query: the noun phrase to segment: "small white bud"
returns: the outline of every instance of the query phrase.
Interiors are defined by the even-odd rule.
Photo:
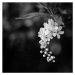
[[[52,54],[52,51],[48,52],[51,54]]]
[[[48,54],[48,57],[52,56],[50,55],[52,54]]]
[[[55,62],[55,60],[52,61]]]
[[[45,53],[44,55],[43,53],[43,57],[46,57]]]
[[[47,55],[47,51],[46,51],[43,53]]]
[[[48,48],[46,48],[45,51],[48,51]]]
[[[40,52],[41,53],[43,53],[42,49]]]

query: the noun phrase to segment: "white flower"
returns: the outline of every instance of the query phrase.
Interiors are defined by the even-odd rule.
[[[47,44],[51,43],[49,41],[52,39],[54,39],[52,38],[57,36],[58,39],[60,39],[60,34],[64,34],[64,31],[60,31],[62,30],[62,26],[58,26],[60,25],[56,22],[55,23],[53,19],[49,19],[47,24],[45,21],[43,25],[45,27],[41,28],[40,29],[38,33],[38,37],[40,37],[42,39],[38,42],[41,44],[40,48],[43,49],[44,47],[45,50],[43,51],[40,52],[45,54],[43,54],[43,57],[47,56],[47,60],[48,62],[54,59],[54,56],[51,56],[51,53],[49,53],[49,50],[47,47]],[[48,51],[46,51],[46,48],[48,50]],[[49,56],[50,56],[50,57],[49,58]]]

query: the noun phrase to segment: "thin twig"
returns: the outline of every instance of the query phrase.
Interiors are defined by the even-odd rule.
[[[48,12],[52,15],[53,15],[53,13],[50,7],[49,6],[50,10],[49,12],[49,8],[48,10],[47,6],[45,6],[40,3],[39,4],[45,8],[45,10],[46,8]]]
[[[53,10],[53,12],[57,10],[56,9],[57,3],[55,3]]]
[[[49,9],[50,12],[52,16],[53,14],[52,10],[50,6],[49,7],[48,5]]]
[[[49,9],[40,3],[39,4],[46,9]]]

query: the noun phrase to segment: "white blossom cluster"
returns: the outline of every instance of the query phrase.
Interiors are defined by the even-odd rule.
[[[41,50],[40,53],[44,53],[43,56],[44,57],[48,56],[47,57],[47,61],[50,62],[51,61],[55,62],[54,58],[56,57],[51,55],[52,53],[52,51],[49,51],[48,47],[47,49],[47,46],[50,42],[51,39],[54,39],[52,38],[57,36],[58,39],[60,39],[60,34],[64,34],[64,31],[60,31],[62,30],[62,26],[60,26],[56,21],[55,23],[53,19],[48,19],[48,23],[45,22],[43,25],[45,27],[40,28],[39,32],[38,33],[38,37],[40,37],[42,39],[39,41],[40,45],[41,43],[40,48],[45,50]]]

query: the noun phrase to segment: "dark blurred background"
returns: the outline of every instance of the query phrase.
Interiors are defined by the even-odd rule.
[[[46,60],[47,59],[42,57],[42,54],[40,54],[40,46],[39,42],[40,38],[38,38],[38,32],[41,26],[43,26],[43,24],[45,21],[43,18],[37,17],[30,19],[14,19],[16,18],[32,12],[37,12],[48,13],[46,9],[45,9],[38,3],[4,3],[2,4],[3,18],[3,47],[2,54],[3,52],[2,58],[3,56],[2,66],[3,72],[48,72],[52,73],[57,72],[71,72],[73,71],[72,67],[73,69],[73,24],[72,20],[73,10],[72,3],[48,3],[52,9],[55,8],[55,14],[63,16],[62,17],[63,21],[65,25],[65,27],[63,29],[64,33],[59,40],[56,38],[52,39],[50,45],[47,47],[51,50],[52,50],[54,55],[56,56],[55,61],[56,61],[55,63],[51,62],[47,62]]]

